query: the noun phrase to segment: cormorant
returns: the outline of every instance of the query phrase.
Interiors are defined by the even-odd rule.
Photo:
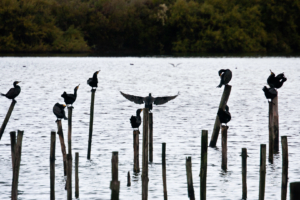
[[[270,69],[271,74],[268,78],[267,81],[268,85],[272,88],[277,88],[277,89],[281,88],[283,84],[287,79],[284,75],[284,73],[282,73],[278,74],[275,78],[275,73],[273,73]]]
[[[65,114],[64,108],[67,106],[63,104],[56,103],[53,108],[53,112],[56,116],[57,118],[56,122],[61,119],[64,118],[66,120],[68,119]]]
[[[264,91],[265,96],[267,99],[271,99],[271,100],[277,96],[277,90],[274,88],[267,88],[265,85],[262,90]]]
[[[98,80],[97,75],[100,71],[101,70],[97,71],[93,74],[93,77],[88,79],[87,82],[87,84],[91,86],[93,90],[94,87],[98,87]]]
[[[68,105],[69,104],[71,104],[71,108],[72,106],[72,105],[75,101],[77,97],[77,91],[79,87],[80,84],[74,88],[74,94],[68,94],[65,92],[60,96],[64,98],[64,102]]]
[[[178,94],[174,96],[156,97],[156,98],[151,96],[151,93],[149,93],[149,96],[143,97],[131,95],[123,93],[120,90],[120,92],[124,97],[130,101],[132,101],[137,104],[141,104],[145,103],[145,108],[149,108],[149,110],[152,110],[152,104],[159,105],[164,104],[171,100],[175,99],[179,94],[178,92]]]
[[[141,118],[140,113],[141,113],[143,109],[138,109],[136,112],[136,116],[131,116],[130,121],[132,128],[139,128],[139,127],[141,124]]]
[[[227,85],[230,81],[232,77],[232,73],[231,70],[227,69],[226,70],[222,69],[220,70],[219,70],[218,74],[219,74],[221,81],[220,79],[220,83],[217,87],[221,88],[223,84],[224,85]]]
[[[15,100],[15,98],[20,94],[21,90],[20,86],[16,85],[21,82],[19,81],[14,81],[13,85],[14,87],[15,88],[11,88],[6,94],[2,94],[1,92],[1,95],[7,97],[9,99],[13,99],[14,102]]]
[[[226,110],[221,110],[223,109],[219,108],[218,113],[217,113],[221,124],[224,123],[227,125],[227,124],[231,119],[231,115],[229,111],[229,108],[226,104],[225,109]]]

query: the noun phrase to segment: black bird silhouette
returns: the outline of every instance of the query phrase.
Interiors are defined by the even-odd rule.
[[[219,109],[217,114],[219,118],[220,122],[221,123],[225,123],[227,126],[227,124],[231,119],[231,115],[229,111],[229,108],[226,104],[225,109],[226,110],[224,110],[220,108]]]
[[[170,63],[168,63],[174,67],[176,67],[180,65],[181,63],[176,64]]]
[[[68,119],[65,114],[64,108],[67,106],[63,104],[56,103],[53,108],[53,112],[57,118],[56,123],[59,119],[60,121],[63,117],[66,121]]]
[[[139,127],[141,124],[141,118],[140,113],[141,113],[143,109],[138,109],[136,112],[136,116],[131,116],[130,121],[132,128],[139,128]]]
[[[131,101],[137,104],[141,104],[145,103],[145,108],[149,108],[149,110],[153,110],[152,109],[153,102],[155,105],[159,105],[164,104],[171,100],[175,99],[179,94],[178,92],[178,94],[174,96],[156,97],[156,98],[151,96],[151,93],[149,93],[149,96],[143,97],[137,96],[126,94],[120,91],[120,92],[124,97],[130,101]]]
[[[13,99],[14,102],[15,100],[15,98],[20,94],[21,90],[20,86],[16,85],[21,82],[19,81],[14,81],[13,85],[14,87],[15,88],[11,88],[6,94],[2,94],[1,92],[1,95],[7,97],[9,99]]]
[[[285,73],[282,73],[278,74],[275,78],[275,73],[273,73],[270,69],[271,74],[268,78],[267,81],[268,85],[272,88],[277,88],[277,89],[281,88],[284,82],[288,80],[287,79],[284,74]]]
[[[231,70],[227,69],[226,70],[222,69],[220,70],[219,70],[218,74],[219,74],[221,81],[220,79],[220,83],[217,87],[221,88],[223,84],[224,85],[227,85],[230,81],[232,77],[232,73]]]
[[[93,77],[88,79],[87,82],[87,84],[91,86],[93,90],[94,87],[98,87],[98,80],[97,76],[100,71],[101,70],[97,71],[93,74]]]
[[[80,84],[74,88],[74,94],[68,94],[65,92],[60,96],[64,98],[64,102],[68,105],[69,104],[71,104],[71,108],[72,106],[72,105],[75,101],[77,97],[77,91],[79,87]]]
[[[267,88],[265,85],[262,90],[264,91],[265,96],[267,99],[271,99],[271,100],[277,96],[277,90],[274,88]]]

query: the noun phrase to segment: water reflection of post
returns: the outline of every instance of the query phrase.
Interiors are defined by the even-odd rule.
[[[92,136],[93,126],[94,109],[94,102],[96,89],[92,89],[91,92],[92,92],[91,96],[91,100],[90,115],[89,133],[88,147],[87,158],[88,159],[90,159],[91,149]]]
[[[12,102],[6,116],[0,129],[0,141],[1,139],[7,124],[10,118],[12,112],[16,103],[18,103],[14,100],[12,100]]]

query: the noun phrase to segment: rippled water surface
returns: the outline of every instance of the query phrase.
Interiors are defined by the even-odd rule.
[[[79,152],[80,199],[110,199],[111,161],[111,151],[119,151],[119,180],[121,181],[120,200],[141,199],[141,174],[133,175],[133,137],[129,119],[141,105],[127,101],[118,91],[145,97],[150,91],[153,96],[174,95],[180,92],[179,96],[165,105],[155,106],[153,110],[154,126],[154,162],[149,165],[149,199],[163,199],[161,159],[161,143],[167,142],[166,160],[167,166],[167,187],[169,199],[174,200],[188,199],[186,182],[185,157],[192,156],[193,177],[196,199],[199,199],[200,143],[201,130],[208,130],[210,140],[214,122],[223,90],[215,87],[219,84],[218,70],[222,68],[230,68],[234,74],[231,81],[232,89],[228,104],[233,118],[228,124],[228,173],[221,171],[221,144],[220,136],[216,148],[208,148],[207,199],[220,200],[240,200],[242,195],[241,156],[241,148],[248,148],[248,172],[247,176],[248,192],[248,199],[258,199],[259,175],[259,160],[260,144],[268,144],[268,104],[262,90],[271,69],[276,73],[284,72],[288,80],[279,91],[279,111],[280,135],[287,135],[289,147],[289,182],[300,181],[299,113],[300,58],[294,58],[92,58],[32,58],[2,57],[0,61],[1,72],[0,92],[6,93],[15,80],[22,81],[20,84],[22,91],[0,143],[0,199],[9,199],[11,192],[12,174],[9,131],[24,130],[23,146],[19,182],[19,199],[50,199],[50,174],[49,165],[50,143],[50,131],[56,129],[55,117],[52,112],[53,105],[64,100],[59,96],[64,92],[73,92],[74,87],[81,83],[73,112],[73,153]],[[274,164],[267,163],[266,186],[266,199],[280,199],[281,189],[281,151],[274,159]],[[95,102],[94,125],[91,160],[86,160],[88,141],[89,115],[91,93],[86,81],[99,68],[99,86],[96,93]],[[64,188],[63,164],[59,141],[57,136],[56,147],[56,199],[66,199],[67,194]],[[0,96],[0,122],[1,124],[11,103],[8,99]],[[132,187],[126,187],[126,177],[129,170],[132,176]],[[62,121],[66,141],[67,139],[67,121]],[[183,63],[176,68],[168,63]]]

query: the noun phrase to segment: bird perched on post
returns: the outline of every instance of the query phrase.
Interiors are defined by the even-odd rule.
[[[56,122],[59,120],[63,119],[62,118],[66,120],[68,119],[65,114],[64,108],[67,106],[63,104],[56,103],[53,108],[53,112],[57,118]]]
[[[100,71],[101,70],[97,71],[93,74],[93,77],[88,79],[87,82],[87,84],[91,86],[93,90],[94,87],[96,87],[97,89],[98,85],[98,80],[97,76]]]
[[[231,70],[227,69],[226,70],[222,69],[220,70],[219,70],[218,74],[219,74],[221,81],[220,79],[220,83],[217,87],[221,88],[223,84],[224,85],[227,85],[230,81],[232,77],[232,73]]]
[[[2,94],[1,92],[1,95],[7,97],[9,99],[13,99],[11,100],[15,101],[15,98],[20,94],[21,90],[20,86],[16,85],[21,82],[19,81],[14,81],[13,85],[14,87],[15,88],[11,88],[6,94]]]
[[[77,91],[79,87],[80,84],[74,88],[74,94],[68,94],[65,92],[60,96],[64,98],[64,103],[65,101],[66,105],[71,104],[71,106],[73,109],[72,105],[75,101],[77,97]]]
[[[136,116],[131,116],[130,121],[131,125],[133,129],[135,128],[139,128],[139,127],[141,124],[141,118],[140,113],[141,113],[143,109],[138,109],[136,112]]]
[[[120,91],[120,92],[124,97],[130,101],[131,101],[137,104],[141,104],[145,103],[145,108],[149,108],[149,112],[151,109],[152,111],[153,103],[156,105],[161,105],[166,103],[171,100],[175,99],[179,94],[178,92],[178,94],[174,96],[156,97],[152,97],[150,92],[149,95],[150,96],[143,97],[137,96],[126,94]]]
[[[272,88],[277,88],[277,89],[281,88],[284,82],[288,80],[287,79],[284,74],[285,73],[281,73],[276,76],[275,77],[275,73],[274,73],[270,70],[271,73],[267,80],[268,85]]]
[[[271,87],[272,88],[267,88],[265,85],[262,90],[264,91],[265,96],[267,99],[271,99],[271,100],[275,98],[277,95],[277,90],[276,89]]]
[[[229,111],[229,108],[226,104],[225,109],[226,110],[224,110],[220,108],[219,109],[217,114],[219,118],[221,124],[224,123],[227,125],[227,124],[231,119],[231,115]]]

